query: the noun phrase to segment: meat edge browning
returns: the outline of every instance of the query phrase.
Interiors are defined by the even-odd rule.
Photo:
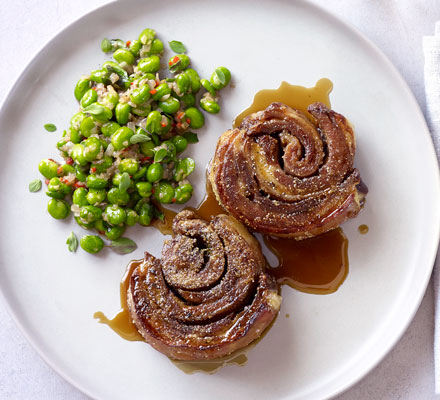
[[[217,144],[214,157],[210,164],[208,175],[215,196],[220,205],[253,231],[274,236],[301,240],[313,237],[324,233],[336,228],[348,219],[356,217],[362,208],[365,201],[365,197],[368,191],[365,185],[361,180],[357,169],[353,168],[351,175],[358,180],[339,206],[326,215],[318,215],[318,218],[310,224],[309,228],[298,226],[296,231],[292,231],[292,225],[288,228],[281,226],[271,226],[263,227],[267,224],[257,224],[245,215],[237,208],[223,202],[220,194],[220,190],[226,196],[223,186],[228,186],[229,183],[223,179],[218,182],[217,177],[222,174],[222,162],[214,162],[214,159],[219,153],[221,158],[230,151],[233,146],[237,136],[241,134],[241,128],[249,125],[252,118],[265,116],[265,110],[247,116],[239,127],[228,130],[221,135]],[[352,125],[349,120],[342,115],[332,110],[327,111],[333,122],[337,119],[337,123],[344,126],[351,134],[347,140],[351,141],[352,150],[354,154],[356,141]],[[327,108],[320,103],[315,103],[310,106],[320,110],[322,107]]]
[[[209,360],[224,357],[248,345],[261,336],[273,320],[279,311],[282,299],[278,292],[278,287],[273,277],[263,272],[260,275],[260,284],[262,279],[266,281],[267,287],[263,289],[259,286],[253,302],[238,314],[234,322],[227,332],[232,332],[238,328],[244,323],[244,328],[235,333],[235,338],[231,340],[224,339],[222,342],[212,345],[193,347],[189,345],[178,345],[171,343],[164,342],[161,338],[154,334],[154,330],[145,328],[143,322],[136,311],[135,302],[132,292],[133,278],[136,274],[140,276],[145,274],[139,274],[143,265],[147,260],[142,264],[135,268],[131,277],[129,287],[127,291],[127,304],[133,321],[139,332],[147,342],[158,351],[173,359],[191,361]],[[255,311],[251,310],[257,301],[258,296],[261,301]],[[252,314],[246,323],[246,316],[252,312]],[[153,257],[146,252],[146,257]],[[262,301],[266,296],[267,302]]]

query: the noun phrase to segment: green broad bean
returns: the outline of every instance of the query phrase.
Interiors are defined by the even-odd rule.
[[[86,188],[82,187],[78,187],[73,193],[72,198],[73,204],[75,204],[81,207],[89,204],[87,197],[88,192]]]
[[[53,160],[51,159],[44,159],[39,163],[38,167],[39,171],[46,179],[50,179],[58,176],[58,170],[59,164]]]
[[[154,192],[154,196],[157,201],[161,203],[168,204],[172,202],[175,197],[175,191],[173,187],[170,183],[166,182],[161,182],[156,185],[155,184]]]
[[[120,238],[124,233],[126,228],[125,226],[109,226],[105,232],[106,237],[111,240],[116,240]]]
[[[162,99],[162,97],[166,96],[171,94],[171,89],[166,82],[160,84],[154,89],[155,91],[153,95],[152,94],[152,99],[156,101],[158,101]]]
[[[99,219],[93,223],[93,227],[102,235],[105,234],[106,231],[108,227],[106,223],[103,219]]]
[[[200,101],[200,105],[203,110],[212,114],[216,114],[220,112],[220,107],[217,101],[214,100],[209,97],[202,97]]]
[[[161,54],[162,53],[164,49],[164,45],[162,41],[160,39],[156,38],[152,41],[150,49],[147,53],[149,55]]]
[[[164,113],[172,115],[176,113],[180,108],[180,102],[177,98],[170,96],[169,98],[163,101],[158,101],[158,106]]]
[[[139,215],[132,209],[126,208],[126,222],[125,222],[127,226],[134,226],[139,220]]]
[[[64,176],[70,174],[70,173],[75,174],[75,169],[72,165],[66,164],[64,164],[60,166],[57,171],[59,176]]]
[[[171,140],[167,140],[162,143],[162,145],[167,151],[167,155],[163,160],[163,162],[169,162],[175,159],[177,150],[175,145]]]
[[[176,84],[179,90],[179,95],[182,95],[186,93],[190,90],[191,86],[190,78],[189,78],[187,74],[183,73],[181,73],[176,76]]]
[[[71,127],[68,130],[70,138],[70,141],[75,144],[79,144],[82,139],[80,131]]]
[[[180,185],[175,189],[175,193],[176,203],[181,204],[182,204],[188,201],[191,197],[193,192],[193,188],[191,184],[187,183],[187,184]]]
[[[138,116],[145,117],[151,112],[151,105],[149,104],[145,104],[147,105],[139,105],[135,107],[137,108],[132,108],[132,113]]]
[[[90,188],[88,194],[87,192],[86,199],[89,205],[95,205],[104,202],[106,198],[107,194],[105,189],[96,189]]]
[[[188,142],[186,138],[182,136],[178,135],[177,135],[173,137],[172,136],[171,140],[175,146],[177,154],[182,152],[187,148]]]
[[[154,37],[155,39],[156,34],[155,30],[149,28],[145,28],[140,34],[139,37],[139,41],[143,44],[148,44],[149,41],[153,41]]]
[[[119,151],[126,147],[130,146],[130,139],[134,134],[133,130],[125,126],[124,126],[120,128],[112,135],[111,139],[111,143],[116,151]]]
[[[126,47],[125,46],[125,42],[123,40],[119,39],[110,39],[104,38],[101,42],[101,50],[106,53],[117,50],[117,49]]]
[[[87,117],[87,115],[83,112],[77,112],[79,113],[74,114],[71,119],[70,122],[71,128],[72,128],[76,130],[80,129],[80,125],[83,119]]]
[[[83,109],[94,103],[98,100],[98,95],[95,89],[89,89],[80,100],[80,104]]]
[[[62,182],[61,181],[58,177],[54,177],[52,178],[51,178],[48,184],[48,191],[51,192],[57,192],[62,194],[64,199],[64,196],[71,193],[72,189],[72,187]]]
[[[75,174],[78,181],[82,182],[86,182],[86,180],[87,176],[85,167],[78,165],[76,165],[75,168]]]
[[[113,114],[112,110],[106,106],[97,103],[93,103],[84,109],[84,112],[91,115],[96,121],[101,123],[105,123],[112,118]]]
[[[49,197],[56,199],[62,200],[64,199],[66,195],[64,193],[56,191],[47,191],[46,194]]]
[[[194,94],[188,93],[190,94],[185,94],[178,99],[183,103],[183,104],[185,108],[191,107],[195,105],[196,99]]]
[[[107,194],[107,199],[110,204],[121,205],[125,205],[130,201],[130,197],[129,193],[125,191],[121,191],[118,187],[114,187],[109,190]]]
[[[67,218],[70,213],[70,206],[66,201],[52,198],[48,203],[47,209],[49,213],[53,218],[58,219],[63,219]]]
[[[204,117],[200,110],[194,107],[190,107],[185,110],[185,120],[189,118],[189,126],[193,129],[198,129],[204,126]]]
[[[108,184],[108,180],[103,178],[99,178],[98,176],[94,175],[88,175],[86,179],[86,183],[89,188],[98,189],[104,189]]]
[[[95,223],[84,223],[81,219],[80,217],[74,217],[75,220],[78,225],[85,229],[91,229],[93,228]]]
[[[175,166],[174,181],[179,182],[186,178],[188,176],[194,171],[195,167],[195,163],[193,159],[188,157],[178,161]]]
[[[148,168],[145,166],[141,168],[133,175],[133,180],[136,181],[140,180],[144,175],[145,177]]]
[[[57,142],[56,146],[60,152],[62,152],[66,157],[68,154],[67,152],[62,150],[62,146],[63,148],[68,142],[65,140],[61,140]],[[64,134],[63,137],[65,136]],[[64,132],[66,132],[65,130]]]
[[[162,116],[158,111],[154,110],[149,113],[147,118],[146,125],[146,130],[151,133],[161,134],[161,128],[162,130],[161,124],[162,120]]]
[[[214,97],[216,96],[216,91],[209,81],[206,79],[201,79],[201,83],[204,88]]]
[[[140,59],[137,66],[139,70],[145,73],[155,73],[159,71],[160,67],[160,59],[157,55],[153,55],[148,57]]]
[[[154,215],[154,209],[152,205],[148,203],[143,203],[139,211],[139,219],[138,221],[140,225],[146,226],[150,225]]]
[[[189,68],[185,70],[185,73],[188,77],[190,81],[191,93],[195,94],[200,90],[201,84],[199,74],[193,69]]]
[[[79,79],[76,85],[74,91],[74,95],[78,102],[79,101],[83,98],[84,94],[90,89],[91,83],[90,79],[88,78],[82,78],[80,79]]]
[[[134,40],[130,42],[129,48],[131,52],[132,52],[135,57],[138,57],[139,55],[139,53],[142,47],[142,42],[141,44],[140,40]]]
[[[103,173],[113,164],[113,158],[109,156],[104,156],[103,158],[98,161],[95,162],[90,165],[90,172],[98,174]]]
[[[143,86],[138,88],[132,91],[130,95],[130,99],[134,104],[139,105],[145,102],[150,99],[151,95],[150,92],[150,88],[147,84]]]
[[[148,167],[147,174],[147,178],[148,182],[153,183],[160,181],[162,179],[164,171],[162,165],[158,163],[153,163]]]
[[[101,102],[102,105],[112,110],[115,108],[119,101],[119,96],[116,91],[112,90],[109,90],[104,96]]]
[[[136,182],[136,187],[140,196],[146,198],[151,196],[153,187],[151,183],[149,182],[138,182],[137,184]]]
[[[92,81],[98,83],[108,84],[110,82],[109,77],[109,71],[105,68],[100,68],[102,69],[98,69],[91,72],[90,79]]]
[[[82,166],[86,165],[87,163],[84,152],[85,150],[84,146],[81,144],[75,144],[72,149],[71,156],[72,159],[78,164]]]
[[[168,65],[169,69],[172,73],[179,72],[185,70],[190,64],[190,59],[187,55],[183,54],[179,54],[170,58],[169,62],[168,60]]]
[[[89,162],[94,161],[102,150],[102,146],[100,141],[98,138],[94,137],[89,137],[89,138],[82,142],[84,147],[84,158]]]
[[[130,65],[134,64],[135,60],[135,57],[131,50],[124,48],[120,48],[113,53],[113,57],[118,63],[122,63],[124,62]]]
[[[89,137],[93,134],[97,134],[98,132],[98,127],[93,117],[90,116],[85,118],[81,121],[80,128],[81,135],[85,137]]]
[[[218,90],[222,89],[227,86],[230,82],[231,78],[231,73],[226,67],[220,66],[213,73],[210,78],[210,81],[214,89]],[[220,75],[223,74],[223,76]]]
[[[128,122],[131,109],[131,106],[127,103],[118,103],[115,108],[115,113],[116,119],[119,124],[124,125]]]
[[[153,148],[154,150],[155,145],[153,141],[147,141],[149,142],[140,143],[140,149],[143,155],[144,155],[147,157],[153,158],[154,157],[154,153]]]
[[[82,249],[89,253],[94,254],[98,253],[102,250],[104,246],[104,242],[99,236],[95,235],[84,235],[80,240],[80,245]]]
[[[127,159],[122,159],[119,165],[118,166],[119,171],[122,173],[126,172],[131,176],[135,174],[139,169],[139,163],[137,160],[129,158],[125,158]]]
[[[117,205],[110,205],[112,206],[107,206],[104,213],[105,214],[104,218],[109,224],[114,225],[119,225],[124,223],[126,219],[126,214],[125,210],[121,207]]]
[[[118,123],[113,121],[110,121],[101,126],[101,133],[106,137],[110,137],[121,127]]]
[[[102,210],[98,207],[91,205],[87,205],[80,208],[80,218],[83,222],[87,224],[93,222],[94,222],[102,218]]]

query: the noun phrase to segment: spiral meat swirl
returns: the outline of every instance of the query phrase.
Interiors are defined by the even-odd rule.
[[[191,211],[181,211],[173,221],[174,237],[164,243],[161,260],[146,252],[144,261],[132,273],[127,294],[127,302],[133,320],[138,330],[149,344],[161,352],[176,360],[203,360],[222,357],[248,344],[258,337],[270,323],[278,312],[281,301],[275,279],[264,272],[266,263],[258,243],[242,224],[230,216],[220,215],[213,218],[210,223],[200,219]]]
[[[362,208],[367,188],[361,181],[358,170],[353,167],[355,151],[355,137],[351,126],[344,116],[328,109],[323,103],[314,103],[307,108],[316,121],[312,123],[304,114],[281,103],[273,103],[264,110],[246,117],[238,128],[226,131],[219,139],[212,163],[209,177],[216,197],[223,207],[235,217],[253,230],[270,235],[302,239],[320,234],[337,227],[348,218],[355,217]]]

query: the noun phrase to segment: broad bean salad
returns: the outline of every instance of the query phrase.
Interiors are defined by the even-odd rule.
[[[165,46],[154,30],[147,28],[141,32],[138,39],[125,42],[119,39],[104,39],[100,45],[103,52],[112,54],[114,61],[107,61],[98,69],[80,78],[75,87],[74,94],[79,103],[79,111],[71,117],[70,125],[56,145],[64,162],[60,163],[52,159],[43,159],[38,167],[47,184],[47,195],[51,198],[46,209],[54,219],[66,219],[72,212],[77,223],[85,229],[95,229],[100,235],[84,235],[80,241],[81,248],[91,253],[98,253],[105,245],[102,236],[111,240],[110,247],[121,253],[132,251],[136,246],[129,238],[121,238],[127,227],[137,224],[149,226],[155,218],[164,219],[157,205],[173,203],[183,204],[192,197],[193,187],[187,178],[195,168],[194,159],[180,156],[189,144],[197,142],[197,135],[191,131],[203,127],[205,120],[204,114],[196,105],[209,114],[219,113],[218,91],[227,86],[231,79],[231,72],[225,67],[217,67],[209,79],[201,79],[196,71],[190,67],[191,61],[183,44],[178,41],[169,41],[170,49],[175,52],[164,67],[161,61]],[[77,237],[72,232],[67,241],[69,251],[75,251],[78,245]],[[38,191],[42,183],[34,181],[29,186],[31,191]],[[47,131],[57,130],[53,124],[45,124]],[[167,77],[163,74],[167,68],[170,72]]]

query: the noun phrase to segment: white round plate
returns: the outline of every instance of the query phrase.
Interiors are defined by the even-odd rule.
[[[377,48],[346,24],[307,2],[278,0],[262,2],[225,0],[221,2],[160,0],[129,1],[110,4],[87,15],[64,30],[44,47],[25,70],[9,95],[0,113],[0,221],[0,286],[14,319],[44,359],[65,378],[92,397],[102,399],[226,399],[323,399],[337,394],[362,377],[386,354],[404,331],[417,309],[429,279],[439,235],[439,179],[437,163],[425,121],[410,91],[398,73]],[[355,126],[358,146],[356,164],[370,190],[365,208],[357,219],[342,226],[349,239],[350,272],[345,282],[336,293],[329,295],[310,295],[284,287],[281,314],[265,338],[248,354],[249,360],[245,367],[227,366],[213,375],[200,374],[185,375],[164,356],[142,342],[127,342],[91,317],[98,309],[110,316],[119,309],[119,281],[129,260],[142,257],[145,248],[158,256],[164,238],[153,228],[132,228],[127,232],[139,245],[136,253],[120,256],[106,250],[96,257],[81,251],[68,253],[65,241],[72,230],[78,235],[85,233],[71,220],[64,222],[53,220],[46,212],[47,197],[42,193],[28,193],[28,183],[39,176],[37,165],[40,159],[57,156],[55,144],[78,106],[73,95],[73,87],[80,76],[98,67],[107,57],[99,50],[102,37],[135,38],[144,27],[155,28],[163,41],[179,40],[186,44],[196,69],[206,78],[218,65],[227,65],[232,72],[235,88],[222,91],[222,112],[217,116],[209,116],[206,126],[199,131],[200,142],[186,153],[196,158],[197,170],[191,180],[196,183],[196,191],[190,205],[197,205],[204,193],[204,170],[220,134],[230,127],[234,116],[249,105],[258,89],[277,88],[282,80],[311,87],[322,77],[330,78],[335,83],[331,99],[333,108],[348,117]],[[57,125],[57,133],[48,133],[42,127],[48,121]],[[371,227],[368,235],[360,235],[356,229],[362,223]]]

